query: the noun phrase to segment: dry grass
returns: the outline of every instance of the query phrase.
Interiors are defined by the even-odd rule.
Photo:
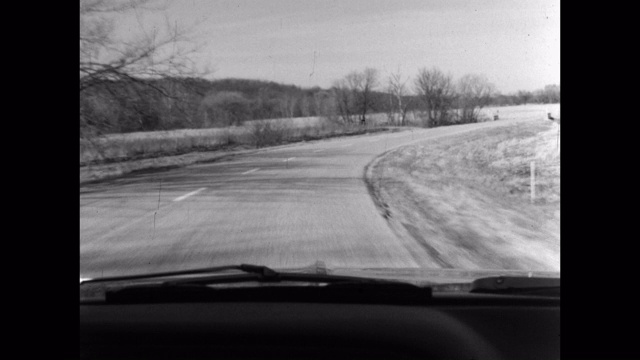
[[[80,140],[80,165],[126,161],[138,159],[177,155],[195,151],[206,151],[233,148],[237,146],[255,145],[255,138],[251,135],[256,123],[268,122],[278,124],[279,128],[286,129],[290,134],[285,141],[296,141],[306,139],[313,139],[350,133],[354,131],[355,126],[341,126],[320,117],[307,117],[303,118],[248,121],[244,126],[224,128],[196,129],[186,129],[166,131],[143,132],[107,135],[90,141]],[[501,119],[520,118],[526,117],[533,118],[544,118],[548,111],[559,117],[559,104],[552,105],[530,105],[483,109],[484,117],[491,118],[497,111]],[[367,128],[374,128],[387,125],[387,114],[380,113],[368,115]],[[408,114],[409,121],[415,125],[420,125],[414,114]]]
[[[256,150],[252,148],[239,146],[232,150],[228,150],[205,152],[193,152],[185,154],[133,160],[104,164],[97,164],[80,167],[80,185],[103,180],[115,178],[134,172],[143,171],[160,171],[165,169],[179,167],[197,163],[206,163],[229,159],[234,156],[255,152]]]
[[[80,164],[103,163],[115,162],[154,157],[176,155],[201,150],[215,150],[249,143],[248,135],[245,128],[233,128],[217,129],[191,129],[110,135],[94,139],[80,141]]]
[[[493,115],[499,115],[500,120],[511,119],[528,119],[530,120],[547,119],[547,113],[551,113],[555,117],[560,117],[560,104],[529,104],[527,105],[497,107],[488,107],[481,110],[483,116],[489,119],[493,119]]]
[[[558,125],[548,121],[533,120],[502,127],[483,130],[465,134],[437,139],[425,146],[408,146],[397,149],[379,160],[370,171],[371,178],[378,201],[387,207],[390,223],[400,236],[411,237],[422,244],[427,251],[435,267],[465,269],[508,269],[550,271],[560,271],[560,239],[559,234],[560,212],[560,176],[559,151],[556,147]],[[536,161],[536,202],[530,203],[530,161]]]
[[[169,131],[145,132],[109,135],[89,141],[81,139],[80,148],[80,184],[121,176],[134,171],[149,170],[188,165],[196,162],[211,161],[233,154],[245,153],[251,149],[300,141],[318,140],[331,137],[361,134],[368,132],[383,131],[387,129],[382,122],[371,121],[367,126],[353,125],[343,125],[320,118],[304,118],[268,120],[247,122],[244,126],[238,127],[207,129],[188,129]]]
[[[331,122],[326,119],[318,117],[249,121],[242,126],[236,127],[201,129],[188,129],[120,134],[113,134],[90,140],[84,139],[80,141],[80,165],[101,164],[179,155],[197,151],[230,150],[242,149],[248,146],[260,147],[304,140],[318,139],[328,137],[352,134],[356,132],[371,131],[386,125],[384,114],[372,114],[366,127],[357,126],[346,126]],[[261,136],[259,129],[268,129],[269,136]]]
[[[486,121],[493,121],[495,115],[499,115],[499,120],[509,120],[513,119],[526,120],[541,120],[547,118],[547,113],[551,113],[555,117],[560,118],[560,104],[529,104],[527,105],[497,107],[487,107],[480,110],[480,118]],[[407,115],[407,120],[410,125],[415,126],[422,126],[422,121],[418,112],[409,112]]]

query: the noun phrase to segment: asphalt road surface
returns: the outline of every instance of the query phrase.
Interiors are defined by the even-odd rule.
[[[141,173],[80,188],[80,277],[94,277],[189,269],[199,267],[247,263],[259,264],[279,268],[300,267],[323,261],[327,267],[360,268],[435,268],[439,267],[417,243],[402,242],[392,231],[374,204],[363,179],[365,166],[379,155],[393,148],[481,128],[500,126],[522,120],[503,120],[493,122],[428,129],[405,130],[397,133],[380,133],[295,144],[273,148],[215,163],[199,164],[158,172]]]

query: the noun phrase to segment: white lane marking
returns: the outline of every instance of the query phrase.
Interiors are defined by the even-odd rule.
[[[242,175],[245,175],[259,170],[259,168],[255,168],[255,169],[250,170],[242,173]]]
[[[348,143],[350,144],[341,145],[340,147],[347,147],[353,145],[352,143]]]
[[[295,157],[293,157],[289,158],[282,161],[285,162],[295,159]]]
[[[180,201],[186,199],[186,198],[196,194],[206,189],[207,188],[201,188],[199,189],[186,194],[174,199],[173,201],[175,202]]]
[[[316,150],[312,151],[315,153],[316,153],[324,151],[326,149],[318,149]]]

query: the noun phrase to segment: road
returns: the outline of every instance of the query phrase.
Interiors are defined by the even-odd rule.
[[[374,204],[363,179],[365,166],[382,153],[396,147],[482,128],[500,126],[523,120],[501,121],[427,129],[406,130],[398,133],[380,133],[295,144],[267,149],[225,161],[190,166],[158,172],[141,173],[80,188],[80,277],[93,277],[175,270],[242,263],[261,264],[277,268],[300,267],[322,261],[329,267],[368,268],[435,268],[439,266],[417,243],[405,242],[394,234]]]

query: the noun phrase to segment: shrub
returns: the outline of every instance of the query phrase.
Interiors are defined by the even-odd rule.
[[[288,139],[289,135],[289,129],[284,125],[269,121],[254,121],[250,127],[250,131],[253,143],[257,148],[279,144]]]

